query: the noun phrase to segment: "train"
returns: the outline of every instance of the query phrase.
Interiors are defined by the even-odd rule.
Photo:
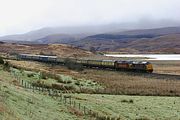
[[[80,64],[86,67],[97,68],[112,69],[117,70],[130,71],[143,72],[152,73],[153,71],[153,66],[150,62],[144,61],[133,61],[115,60],[98,60],[84,59],[68,58],[71,62],[72,63],[76,64]],[[19,54],[18,57],[18,59],[30,60],[44,62],[54,63],[61,64],[65,64],[67,60],[68,59],[66,58],[62,58],[55,56],[36,55],[29,54]]]

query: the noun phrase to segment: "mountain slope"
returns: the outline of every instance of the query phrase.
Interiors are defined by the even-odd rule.
[[[174,53],[178,53],[180,42],[179,44],[180,32],[180,27],[167,27],[167,28],[147,29],[135,30],[122,32],[116,33],[118,32],[102,34],[98,34],[86,37],[87,38],[82,39],[79,41],[72,42],[71,45],[73,45],[77,47],[90,50],[93,46],[95,49],[95,50],[102,51],[118,51],[130,53],[149,52],[155,52]]]
[[[90,50],[94,46],[95,50],[102,51],[119,51],[129,53],[157,52],[170,53],[179,53],[179,41],[180,27],[169,27],[163,28],[134,30],[121,32],[118,29],[118,32],[111,32],[103,33],[103,32],[108,30],[102,30],[102,28],[108,28],[107,26],[105,27],[99,27],[101,28],[93,27],[87,27],[85,30],[85,27],[63,28],[65,29],[55,28],[48,28],[30,32],[19,37],[25,37],[20,39],[22,40],[27,37],[29,41],[25,40],[25,42],[20,41],[16,41],[17,43],[38,44],[66,44],[74,46],[83,49]],[[69,34],[64,34],[58,32],[61,32],[68,33],[69,30]],[[85,33],[89,31],[91,31],[91,33]],[[109,29],[110,32],[113,29]],[[51,34],[54,33],[56,34]]]
[[[137,50],[140,52],[150,52],[155,53],[153,52],[159,53],[157,52],[164,53],[180,53],[180,34],[174,34],[170,35],[167,35],[154,38],[150,39],[143,40],[143,39],[136,40],[129,43],[124,47]],[[120,51],[122,50],[120,49],[119,49]]]
[[[143,34],[148,35],[160,35],[175,34],[180,33],[180,27],[164,27],[166,28],[161,28],[149,29],[145,29],[133,30],[127,31],[116,33],[114,34],[127,35],[145,35]]]
[[[94,46],[95,50],[102,51],[116,51],[126,53],[180,53],[180,34],[169,34],[171,35],[155,36],[157,37],[147,38],[133,38],[129,39],[125,38],[119,39],[102,39],[91,38],[93,39],[87,38],[83,40],[72,43],[74,45],[80,48],[87,49],[89,49]]]
[[[91,52],[87,51],[74,47],[68,45],[58,44],[44,45],[40,44],[36,45],[17,44],[6,43],[4,44],[0,44],[0,52],[5,53],[12,53],[10,54],[20,53],[37,54],[54,55],[56,55],[62,57],[84,57],[94,55]]]
[[[47,36],[55,34],[59,34],[74,35],[81,35],[81,34],[85,35],[89,36],[87,35],[99,34],[113,31],[114,30],[122,31],[121,28],[121,26],[113,25],[115,24],[109,24],[111,25],[107,25],[91,26],[82,26],[66,27],[52,27],[44,28],[32,31],[29,32],[24,34],[10,35],[5,36],[1,37],[0,36],[0,40],[7,41],[11,40],[16,41],[32,41],[43,38]]]

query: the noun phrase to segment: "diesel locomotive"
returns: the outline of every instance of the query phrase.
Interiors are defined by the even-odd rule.
[[[68,58],[72,63],[76,64],[80,64],[87,67],[105,68],[119,70],[132,71],[145,72],[152,73],[153,71],[153,67],[151,63],[150,62],[146,62],[128,61],[106,60],[98,60],[82,59]],[[18,57],[20,59],[31,60],[43,62],[55,63],[64,64],[66,62],[67,58],[60,58],[56,56],[47,56],[41,55],[23,54],[19,54]]]

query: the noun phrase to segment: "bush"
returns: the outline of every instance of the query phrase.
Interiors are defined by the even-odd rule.
[[[5,71],[10,71],[10,66],[8,62],[5,62],[3,68]]]
[[[63,86],[65,85],[59,84],[52,84],[52,88],[59,90],[65,90],[67,89]]]
[[[56,80],[60,83],[64,83],[63,79],[62,79],[60,75],[57,80],[56,78]]]
[[[81,84],[78,80],[77,82],[76,80],[75,85],[80,86]]]
[[[66,90],[75,90],[74,86],[64,86]]]
[[[131,98],[129,101],[129,103],[133,103],[134,102]]]
[[[76,89],[72,86],[67,86],[60,84],[52,84],[52,88],[59,90],[74,90]]]
[[[51,85],[45,84],[43,83],[45,82],[39,80],[37,81],[33,83],[32,82],[32,86],[40,87],[47,88],[51,88]]]
[[[46,73],[42,72],[40,74],[40,78],[43,79],[47,79],[48,77]]]
[[[130,103],[134,103],[134,101],[132,99],[128,100],[124,100],[126,99],[122,100],[121,102]]]
[[[28,76],[26,77],[34,77],[34,73],[30,73],[26,75]]]
[[[69,84],[73,82],[71,80],[67,80],[66,83],[67,84]]]
[[[4,61],[2,57],[0,57],[0,64],[4,64]]]
[[[73,70],[79,71],[83,71],[83,65],[81,64],[79,64],[75,62],[70,59],[66,58],[68,59],[65,59],[65,65],[68,69]]]

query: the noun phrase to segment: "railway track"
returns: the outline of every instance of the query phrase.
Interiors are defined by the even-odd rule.
[[[101,70],[111,71],[118,72],[127,73],[127,75],[141,76],[147,78],[153,78],[163,80],[180,80],[180,75],[167,74],[155,73],[151,73],[139,72],[125,71],[117,71],[113,69],[109,69],[95,68],[87,68],[86,66],[86,69],[94,69],[98,70],[96,69]]]
[[[132,75],[142,76],[146,78],[153,78],[161,80],[180,80],[180,75],[167,74],[155,73],[149,73],[151,74],[147,73],[138,73],[130,72],[130,74],[129,73],[127,74]]]
[[[124,71],[116,71],[119,72],[127,73],[127,75],[131,75],[132,77],[132,75],[145,77],[146,78],[153,78],[163,80],[180,80],[180,75],[167,74],[157,73],[150,73],[138,72]],[[93,69],[104,70],[111,71],[115,71],[117,70],[106,68],[106,69],[94,67],[93,68],[87,67],[84,68],[87,69]],[[11,59],[13,58],[8,58]]]

